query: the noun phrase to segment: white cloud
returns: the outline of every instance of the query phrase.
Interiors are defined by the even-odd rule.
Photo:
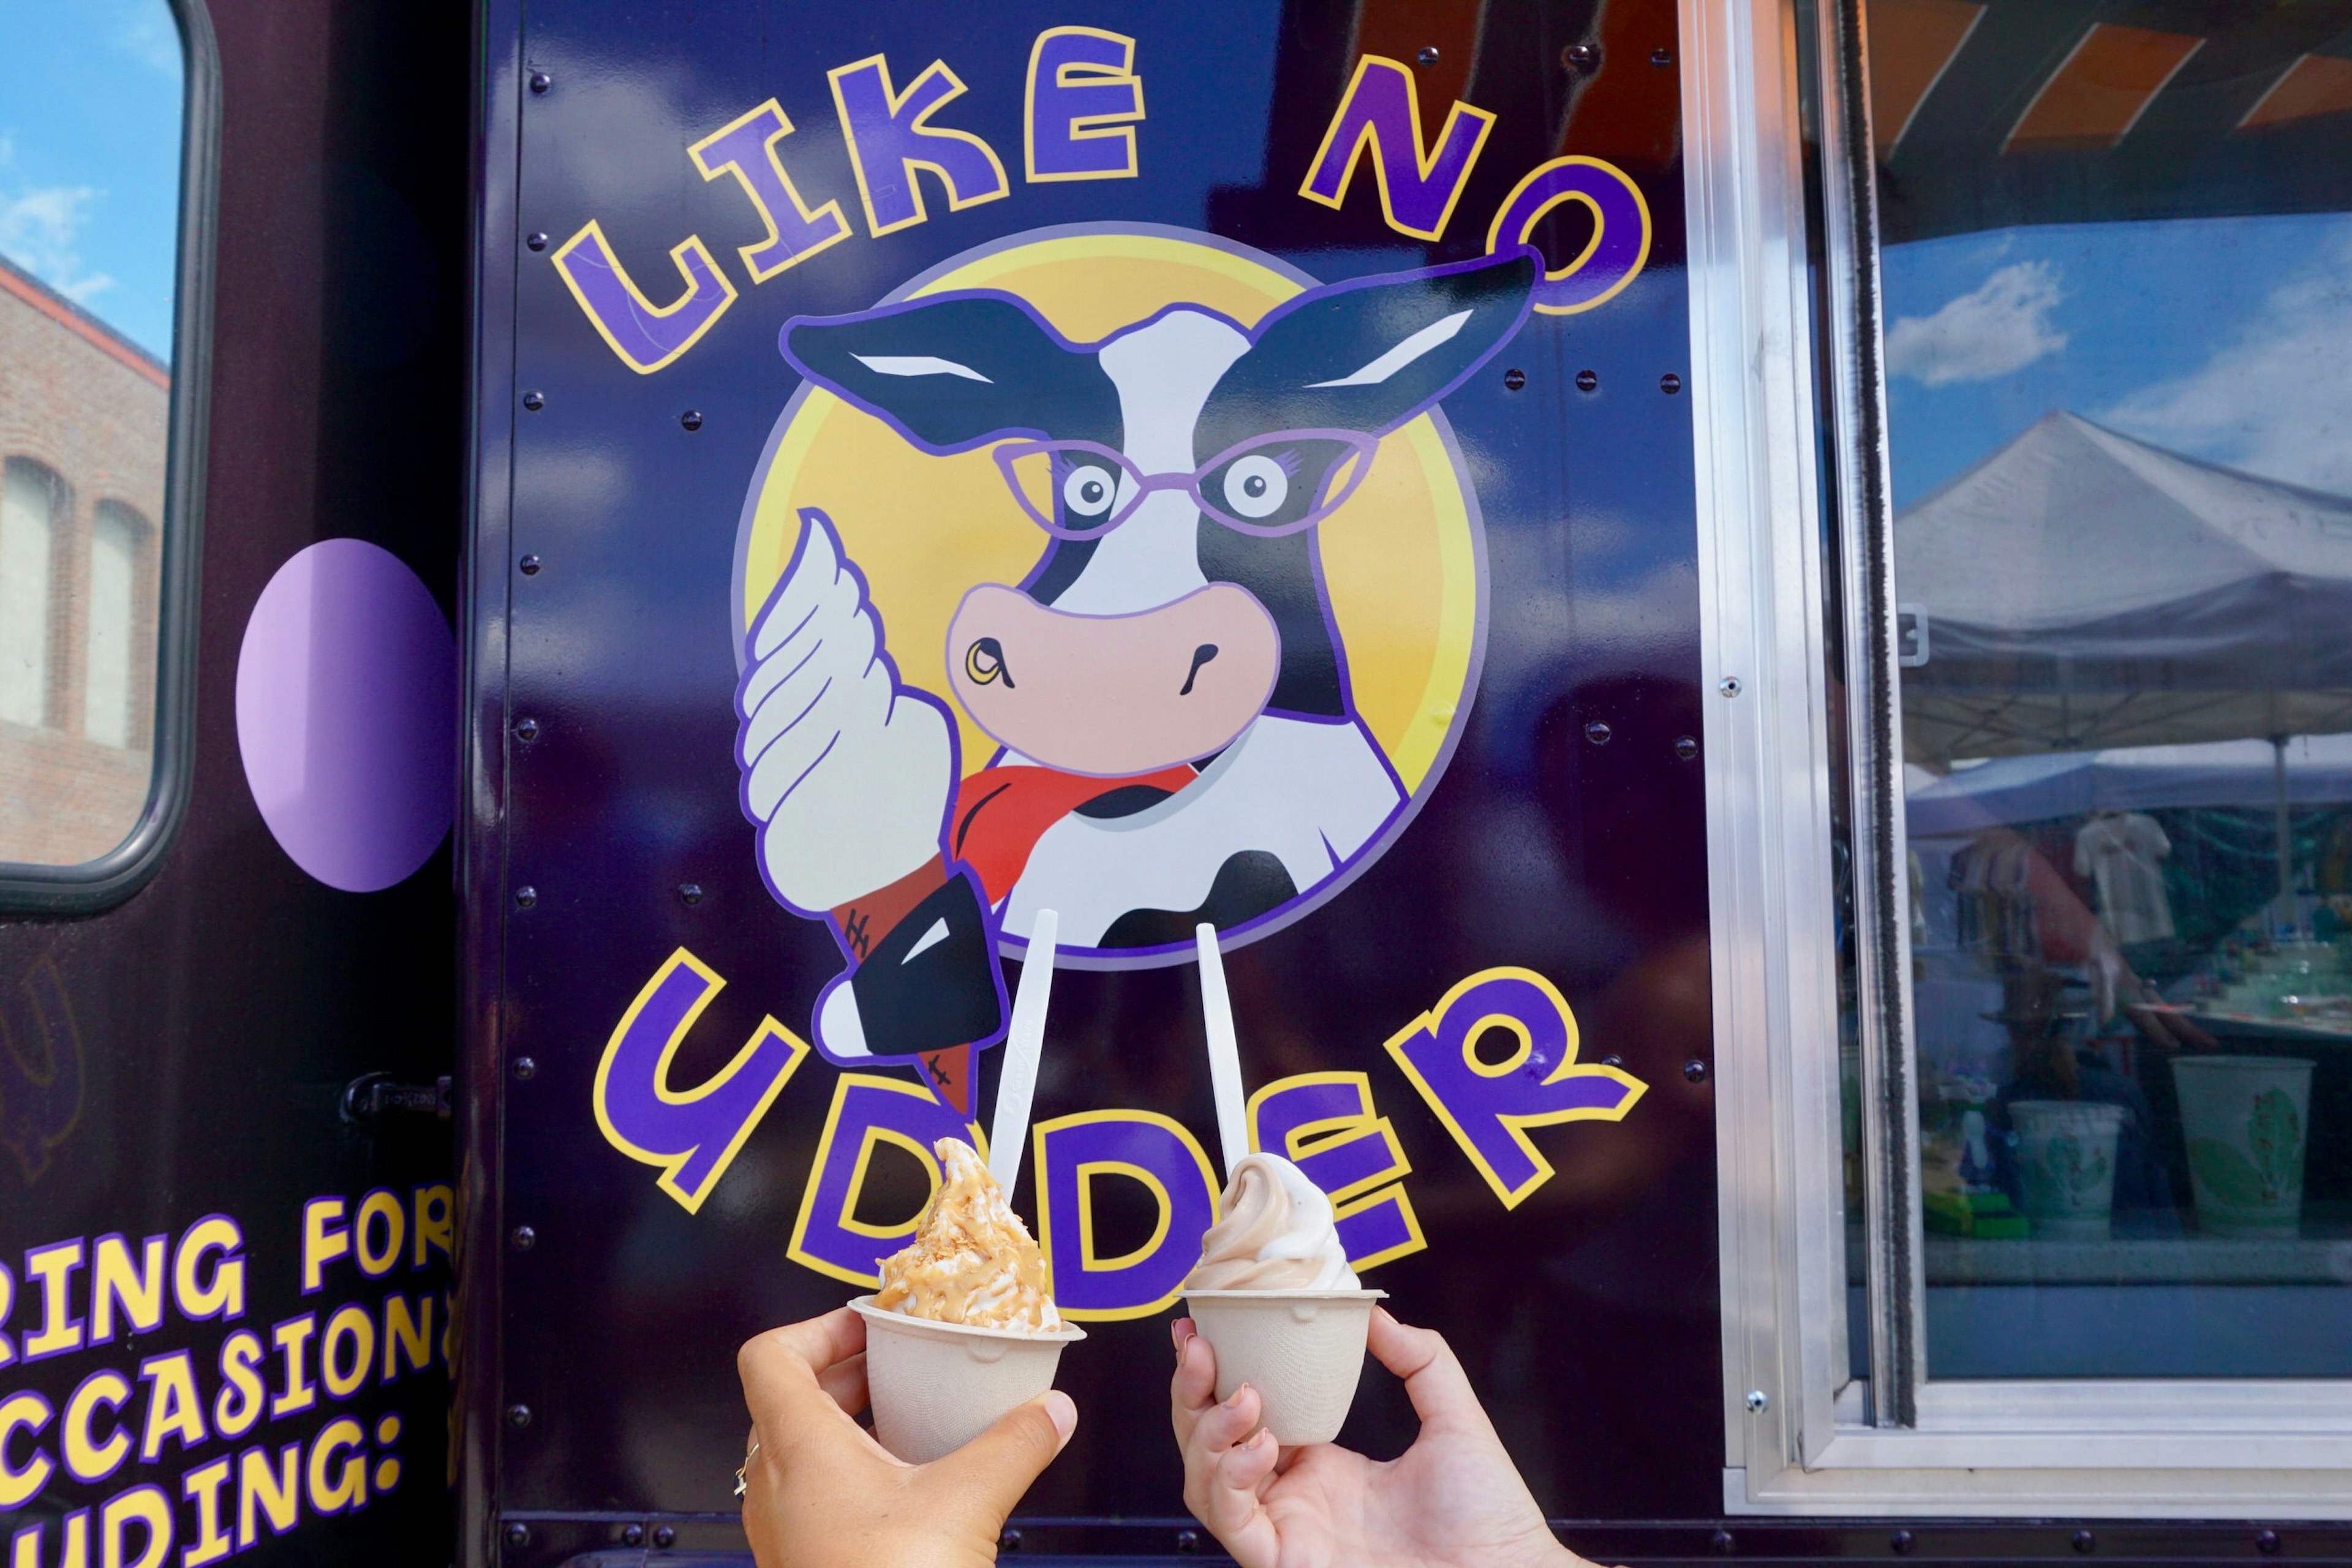
[[[182,46],[179,32],[161,4],[142,7],[115,32],[115,44],[148,68],[177,80],[183,72]]]
[[[2094,417],[2153,443],[2285,481],[2341,493],[2352,493],[2352,237],[2347,237],[2275,289],[2249,317],[2235,340],[2223,343],[2195,370],[2134,393]]]
[[[113,286],[114,279],[103,273],[87,271],[76,244],[90,206],[103,194],[92,187],[58,185],[0,194],[0,252],[70,300],[82,304]]]
[[[2052,329],[2048,316],[2063,298],[2056,269],[2045,261],[2027,261],[2002,267],[1975,289],[1951,300],[1929,316],[1897,318],[1885,332],[1886,362],[1890,374],[1907,376],[1931,386],[1956,382],[1990,380],[2011,373],[2065,347],[2067,336]]]

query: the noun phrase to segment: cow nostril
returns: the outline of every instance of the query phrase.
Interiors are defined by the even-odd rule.
[[[1216,644],[1205,643],[1196,647],[1186,678],[1180,690],[1180,695],[1190,695],[1192,690],[1195,678],[1201,668],[1217,657],[1219,650]]]
[[[1000,641],[992,637],[983,637],[968,647],[964,661],[967,675],[975,684],[987,685],[1002,679],[1008,689],[1015,689]]]

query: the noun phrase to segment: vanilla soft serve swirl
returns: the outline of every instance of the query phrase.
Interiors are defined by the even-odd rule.
[[[940,1139],[934,1145],[944,1180],[919,1220],[915,1241],[879,1263],[880,1282],[873,1305],[915,1317],[983,1328],[1050,1330],[1061,1324],[1047,1285],[1042,1254],[973,1147],[959,1139]]]
[[[1288,1159],[1267,1153],[1253,1153],[1235,1163],[1222,1205],[1222,1217],[1202,1237],[1201,1260],[1185,1280],[1186,1289],[1350,1289],[1360,1288],[1336,1232],[1333,1208],[1325,1194]]]

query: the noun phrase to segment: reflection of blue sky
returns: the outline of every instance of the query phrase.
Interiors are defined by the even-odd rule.
[[[0,98],[0,253],[161,358],[169,355],[175,273],[183,67],[176,23],[163,0],[0,0],[0,54],[8,79]]]
[[[2051,409],[2063,407],[2162,447],[2300,484],[2352,493],[2352,214],[2026,226],[1890,247],[1884,257],[1895,501],[1904,506],[1998,448]]]

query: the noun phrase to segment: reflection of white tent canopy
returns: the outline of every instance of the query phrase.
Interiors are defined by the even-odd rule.
[[[1937,778],[1915,772],[1907,796],[1907,826],[1914,837],[1973,832],[1992,823],[2020,824],[2089,814],[2095,810],[2147,810],[2171,807],[2273,807],[2276,802],[2276,752],[2268,741],[2242,741],[2004,757]],[[2352,734],[2295,738],[2285,748],[2287,798],[2290,804],[2310,805],[2352,804]]]
[[[1928,662],[1903,673],[1905,750],[1916,759],[1946,759],[2352,731],[2352,501],[2203,464],[2110,432],[2068,413],[2053,412],[1978,466],[1907,509],[1895,520],[1895,596],[1925,611]]]

